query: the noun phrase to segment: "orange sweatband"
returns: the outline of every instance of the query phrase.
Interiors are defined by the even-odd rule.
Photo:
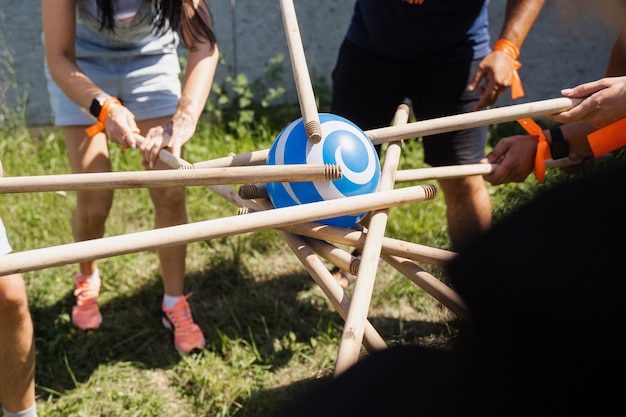
[[[545,160],[552,159],[551,152],[542,128],[531,118],[523,118],[516,121],[531,135],[539,137],[535,159],[535,177],[539,182],[543,182],[545,179]]]
[[[509,41],[505,39],[498,39],[493,47],[493,51],[503,51],[508,55],[515,61],[515,65],[514,70],[511,81],[511,93],[512,99],[516,99],[524,96],[525,94],[522,85],[521,79],[519,75],[518,70],[522,66],[518,59],[520,53],[519,49],[516,45]]]
[[[100,113],[98,117],[98,121],[93,125],[85,129],[86,133],[90,138],[101,132],[105,130],[106,121],[113,107],[117,105],[122,105],[119,99],[112,96],[105,99],[102,105]]]
[[[588,135],[588,142],[595,157],[597,157],[613,151],[626,145],[626,117],[599,129]]]

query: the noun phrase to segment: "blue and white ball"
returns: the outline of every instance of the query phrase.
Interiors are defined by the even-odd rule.
[[[307,138],[302,118],[295,120],[282,130],[270,148],[266,165],[305,164],[321,164],[340,165],[342,178],[328,181],[267,183],[267,190],[274,207],[278,208],[377,192],[380,180],[380,162],[375,148],[366,134],[356,125],[343,117],[326,113],[319,113],[319,119],[321,126],[322,138],[319,143],[313,144]],[[350,227],[358,223],[366,216],[367,212],[358,214],[342,216],[320,220],[321,223],[341,227]]]

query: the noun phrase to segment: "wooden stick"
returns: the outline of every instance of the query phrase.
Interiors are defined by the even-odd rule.
[[[314,144],[321,142],[322,134],[316,102],[308,70],[295,10],[293,0],[280,0],[280,3],[283,20],[297,91],[306,134],[309,141]]]
[[[268,150],[260,150],[244,154],[236,155],[231,155],[226,157],[218,158],[201,162],[193,163],[193,168],[213,168],[229,166],[256,165],[263,165],[267,162]]]
[[[464,302],[458,294],[442,282],[415,264],[410,260],[392,255],[382,254],[382,259],[402,273],[413,282],[440,302],[448,308],[460,318],[464,320],[470,320],[468,309]]]
[[[471,164],[437,167],[399,170],[396,174],[396,183],[408,182],[425,180],[449,178],[456,178],[477,175],[485,175],[493,172],[497,166],[497,164],[479,163],[477,164]]]
[[[559,98],[550,99],[522,104],[482,110],[474,112],[436,118],[415,122],[400,126],[392,126],[364,131],[374,144],[380,144],[396,140],[407,139],[465,129],[471,127],[476,127],[513,121],[523,117],[536,117],[545,116],[569,109],[580,103],[579,99]],[[236,164],[264,164],[270,149],[264,149],[245,154],[241,154],[236,157],[229,157],[207,162],[208,167],[216,166],[220,163],[227,165]],[[201,162],[197,165],[205,164]]]
[[[379,260],[381,255],[382,243],[388,219],[388,208],[372,211],[364,246],[361,255],[361,261],[354,288],[352,302],[346,319],[335,368],[335,376],[339,375],[358,361],[364,333],[364,325],[367,318],[373,292]],[[378,192],[385,192],[394,188],[396,171],[399,163],[401,151],[401,141],[394,141],[389,144],[387,149]],[[403,104],[399,106],[393,121],[393,126],[399,126],[407,122],[409,115],[409,107]]]
[[[338,267],[354,275],[358,274],[360,259],[354,256],[346,251],[331,244],[326,241],[303,236],[303,240],[313,251]]]
[[[321,241],[328,241],[362,249],[365,242],[366,233],[359,230],[331,226],[317,222],[304,222],[279,228],[277,229]],[[456,252],[387,237],[382,239],[382,253],[393,255],[419,262],[444,267],[456,256]],[[239,214],[246,214],[262,210],[257,203],[266,199],[257,199],[256,201],[246,200],[247,206],[239,206]],[[341,267],[335,260],[328,260]],[[350,266],[350,269],[344,269],[355,274]]]
[[[411,182],[425,180],[463,177],[477,175],[486,175],[492,173],[497,168],[497,164],[481,163],[476,164],[470,164],[447,166],[399,170],[396,175],[396,183]],[[556,160],[550,159],[545,161],[546,168],[560,168],[579,164],[582,161],[574,161],[566,158]],[[602,161],[604,158],[600,158]]]
[[[369,130],[365,132],[375,145],[395,140],[413,138],[482,126],[513,121],[523,117],[534,117],[545,116],[567,110],[580,103],[582,99],[572,99],[564,97],[495,108],[448,116],[410,123],[404,125],[387,127]]]
[[[313,279],[329,299],[342,318],[346,319],[351,300],[319,259],[306,244],[304,238],[294,234],[279,230],[280,235],[305,267]],[[387,346],[384,340],[378,333],[369,321],[365,324],[364,339],[364,344],[369,353],[386,348]],[[260,199],[256,208],[259,210],[273,210],[271,203],[268,199]]]
[[[46,248],[13,253],[0,257],[0,276],[50,267],[148,250],[200,241],[271,228],[278,228],[290,225],[319,219],[330,218],[346,214],[355,214],[370,210],[423,201],[434,197],[431,185],[418,185],[389,191],[305,204],[253,213],[245,216],[234,216],[122,235],[72,243]]]
[[[442,266],[446,266],[457,254],[455,252],[387,237],[384,237],[382,241],[382,253],[390,254],[433,265]],[[313,222],[292,225],[281,228],[295,234],[352,246],[358,248],[362,249],[365,241],[366,233],[356,230],[336,227]]]
[[[210,168],[198,170],[187,169],[179,170],[159,170],[128,172],[112,172],[10,177],[4,177],[0,179],[0,193],[14,193],[52,191],[68,191],[88,189],[116,189],[146,187],[190,186],[199,185],[245,183],[252,181],[282,182],[287,181],[321,181],[341,178],[340,165],[306,164],[293,164],[291,165],[274,165],[247,167]]]
[[[408,258],[416,261],[439,266],[444,266],[457,254],[454,252],[386,237],[383,240],[382,252]],[[365,241],[365,234],[360,231],[322,224],[317,222],[304,222],[287,226],[281,229],[300,235],[331,241],[360,248],[362,249]],[[254,211],[261,210],[260,206],[253,200],[242,199],[232,187],[225,185],[215,185],[206,187],[237,207],[242,207]],[[184,169],[184,167],[192,167],[194,166],[180,158],[176,159],[166,150],[161,150],[159,156],[164,162],[169,163],[172,168]]]

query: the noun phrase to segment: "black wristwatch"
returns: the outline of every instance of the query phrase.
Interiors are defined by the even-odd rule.
[[[553,161],[559,159],[569,156],[569,144],[564,138],[560,127],[556,127],[549,130],[551,137],[550,150]]]
[[[105,100],[110,97],[108,94],[101,94],[99,95],[93,99],[89,109],[89,113],[98,120],[101,110],[102,110],[102,106]]]

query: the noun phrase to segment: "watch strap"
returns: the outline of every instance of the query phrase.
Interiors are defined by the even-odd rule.
[[[550,148],[550,152],[553,160],[565,158],[565,157],[569,156],[569,144],[564,138],[560,127],[554,127],[549,130],[551,138]]]

